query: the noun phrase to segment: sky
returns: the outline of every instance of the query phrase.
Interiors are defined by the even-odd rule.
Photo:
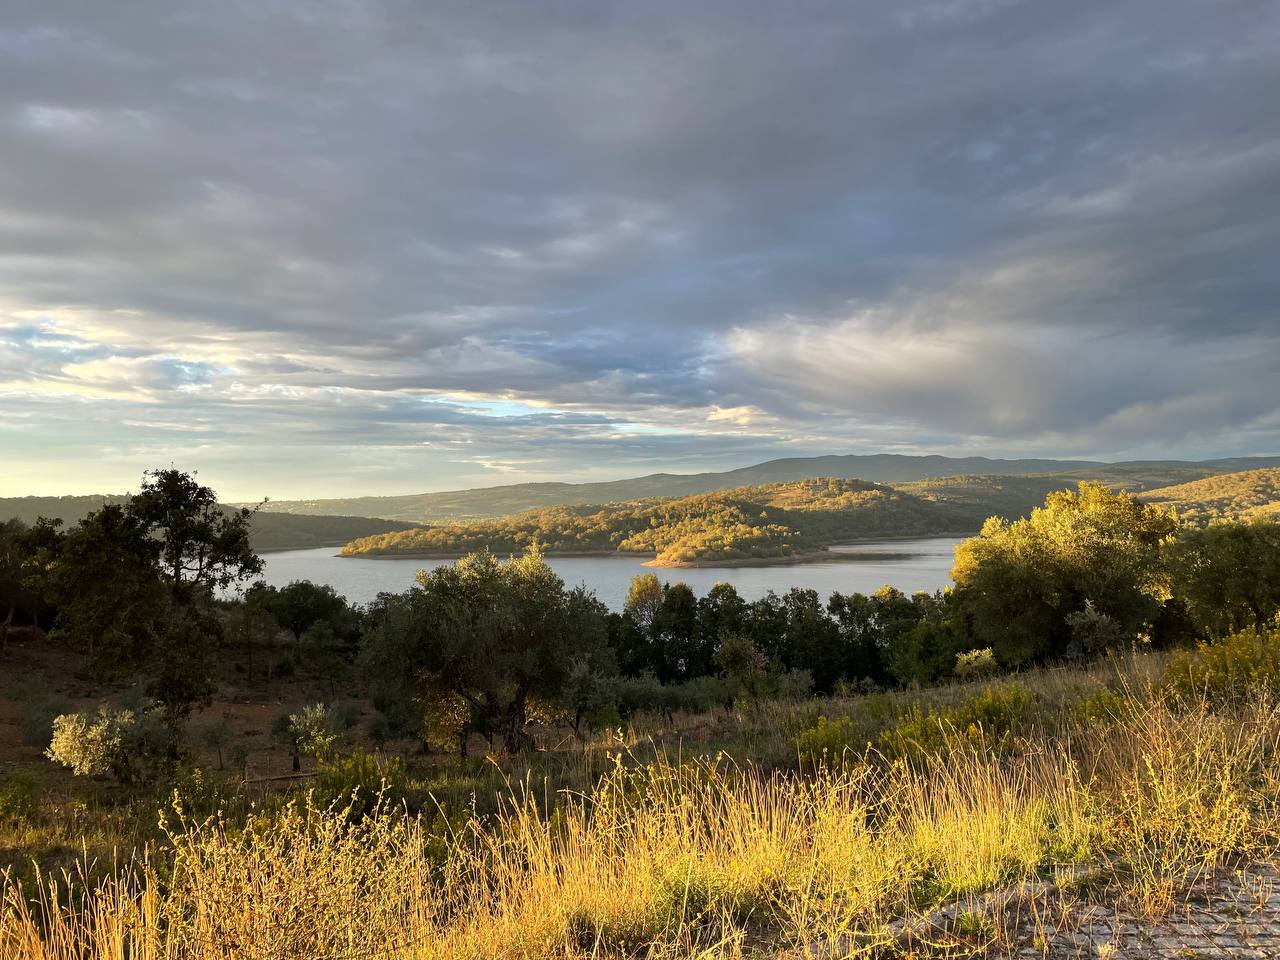
[[[544,479],[587,480],[740,466],[778,456],[881,452],[1133,458],[1280,454],[1280,3],[1257,0],[845,0],[580,0],[130,2],[7,0],[0,9],[0,495],[126,492],[147,468],[176,464],[234,500],[416,492]]]

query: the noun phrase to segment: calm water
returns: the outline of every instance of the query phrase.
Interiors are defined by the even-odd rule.
[[[717,582],[730,582],[745,599],[755,600],[771,589],[781,593],[795,586],[815,589],[824,599],[833,591],[869,593],[887,583],[909,593],[919,590],[933,591],[948,584],[955,538],[928,539],[868,542],[831,548],[843,559],[799,564],[762,567],[657,569],[642,566],[642,558],[614,557],[552,557],[547,560],[569,586],[584,584],[612,609],[621,609],[631,579],[637,574],[654,573],[663,581],[687,583],[700,596]],[[280,587],[291,581],[305,579],[330,585],[351,602],[366,603],[381,591],[401,591],[410,586],[418,570],[452,562],[444,560],[383,558],[340,558],[335,547],[265,553],[264,580]]]

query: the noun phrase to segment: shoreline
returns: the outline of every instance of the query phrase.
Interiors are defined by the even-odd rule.
[[[780,566],[790,566],[827,561],[856,562],[881,555],[838,550],[833,548],[854,546],[871,543],[895,544],[945,538],[964,538],[976,536],[976,532],[940,532],[900,537],[870,537],[839,541],[828,546],[790,555],[769,557],[747,557],[666,562],[657,562],[657,553],[636,551],[557,551],[544,553],[545,558],[619,558],[641,560],[640,566],[656,569],[723,568]],[[335,555],[342,559],[390,560],[455,560],[467,555],[467,552],[409,552],[344,554],[340,552]],[[886,549],[883,554],[893,555],[893,551]]]

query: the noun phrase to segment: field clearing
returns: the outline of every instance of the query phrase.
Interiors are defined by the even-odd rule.
[[[1278,837],[1280,706],[1267,687],[1226,702],[1174,701],[1155,685],[1169,665],[1165,654],[1131,654],[1084,668],[1041,669],[998,681],[841,699],[770,703],[700,714],[650,715],[582,744],[555,727],[538,731],[539,750],[523,760],[420,758],[402,744],[408,778],[367,818],[353,813],[342,800],[298,791],[267,795],[210,772],[166,807],[163,829],[139,833],[144,845],[127,854],[130,816],[142,818],[143,797],[97,823],[122,851],[111,860],[55,854],[57,870],[38,885],[33,870],[15,871],[4,883],[0,956],[41,958],[352,957],[774,957],[992,955],[1059,944],[1095,929],[1098,910],[1157,929],[1200,889],[1262,890]],[[991,722],[960,728],[949,720],[983,703]],[[244,706],[236,722],[259,723],[265,704]],[[1022,713],[1015,723],[1000,719],[1009,703]]]

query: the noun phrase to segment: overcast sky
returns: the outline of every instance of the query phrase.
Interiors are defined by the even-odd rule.
[[[776,456],[879,451],[1118,457],[1280,454],[1280,2],[1193,0],[977,0],[446,2],[5,2],[0,21],[0,494],[120,491],[136,487],[142,468],[176,463],[235,499],[423,491],[537,479],[591,479],[736,466]]]

